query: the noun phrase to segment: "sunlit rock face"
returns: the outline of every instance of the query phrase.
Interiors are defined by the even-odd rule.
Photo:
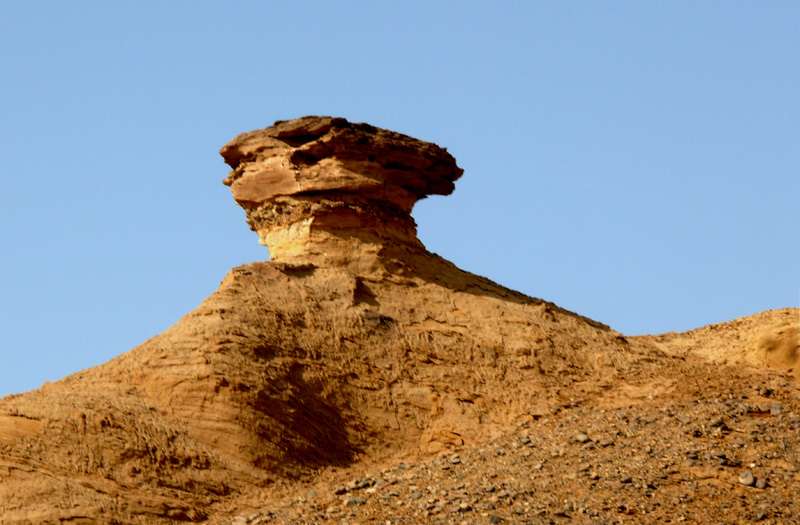
[[[361,272],[388,268],[397,258],[401,250],[425,250],[416,235],[416,225],[410,214],[415,202],[431,194],[448,195],[454,190],[454,183],[463,172],[449,153],[436,145],[366,124],[351,123],[342,118],[322,117],[306,117],[295,120],[277,122],[271,127],[242,134],[224,146],[220,153],[232,170],[223,182],[230,186],[237,203],[245,209],[249,226],[257,232],[261,243],[269,247],[272,261],[321,266],[345,266]]]

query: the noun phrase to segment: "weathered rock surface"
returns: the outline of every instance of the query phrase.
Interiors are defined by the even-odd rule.
[[[236,202],[245,209],[250,227],[258,233],[262,244],[269,246],[272,260],[278,262],[312,263],[324,266],[355,264],[358,271],[367,271],[370,263],[379,267],[392,257],[403,259],[402,249],[419,250],[422,246],[416,236],[416,225],[410,214],[414,203],[430,194],[449,195],[454,189],[454,181],[463,174],[451,155],[436,145],[365,124],[353,124],[341,118],[321,117],[307,117],[291,121],[279,122],[271,127],[240,135],[222,148],[221,155],[233,169],[224,182],[231,187]]]
[[[269,246],[273,260],[233,268],[213,295],[171,328],[118,358],[30,392],[0,399],[0,521],[4,523],[218,521],[249,509],[259,509],[309,484],[338,484],[341,477],[403,461],[426,465],[431,454],[459,452],[461,461],[493,439],[504,441],[520,425],[531,425],[531,440],[568,462],[571,453],[606,441],[623,442],[594,408],[637,405],[637,417],[656,417],[644,409],[658,403],[673,403],[670,424],[694,427],[696,419],[676,419],[693,398],[733,395],[756,384],[780,390],[780,415],[790,422],[800,408],[794,384],[761,380],[776,372],[733,360],[721,375],[718,355],[703,350],[716,347],[737,329],[740,340],[778,325],[774,352],[784,355],[793,342],[782,321],[798,311],[767,312],[751,324],[725,326],[712,332],[629,338],[597,322],[475,276],[428,252],[417,239],[410,211],[415,201],[429,194],[448,194],[461,172],[450,155],[430,143],[342,119],[308,117],[239,136],[221,150],[233,170],[227,180],[250,225]],[[468,513],[487,502],[461,498],[445,501],[432,515],[407,514],[409,522],[431,522],[434,513]],[[652,463],[611,455],[637,480],[636,467],[652,469]],[[577,419],[559,419],[574,404],[592,416],[591,427]],[[556,476],[561,461],[537,455],[542,471]],[[343,496],[359,498],[348,509],[376,509],[373,499],[347,492]],[[652,445],[651,451],[669,450],[666,431]],[[595,467],[599,475],[613,477],[614,464]],[[372,520],[392,515],[383,509],[358,518]],[[576,484],[550,483],[555,495]],[[317,519],[300,513],[277,522]],[[791,436],[780,435],[785,448],[794,446]],[[497,519],[513,517],[498,506]],[[763,428],[777,437],[781,427]],[[408,487],[409,498],[423,489]]]

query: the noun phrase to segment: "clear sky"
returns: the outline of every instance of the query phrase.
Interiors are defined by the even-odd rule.
[[[800,282],[800,12],[799,2],[532,2],[423,1],[249,2],[230,1],[43,2],[10,0],[0,13],[0,218],[0,395],[24,391],[112,358],[166,329],[213,292],[230,267],[269,258],[221,181],[228,172],[217,150],[237,134],[308,114],[334,115],[406,133],[448,148],[465,172],[453,195],[419,202],[414,213],[425,246],[463,268],[608,324],[627,335],[681,331],[774,308],[797,306]]]

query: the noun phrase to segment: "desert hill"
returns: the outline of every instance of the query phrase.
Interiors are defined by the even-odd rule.
[[[292,497],[311,486],[328,498],[324,505],[236,518],[240,522],[307,522],[331,519],[381,520],[395,515],[411,523],[446,522],[460,510],[443,507],[441,517],[406,507],[395,513],[366,500],[356,505],[365,515],[336,514],[348,507],[349,489],[337,490],[336,484],[402,461],[423,468],[435,459],[482,452],[489,443],[507,442],[521,428],[543,426],[540,441],[559,429],[571,434],[607,409],[654,410],[667,404],[691,414],[699,399],[740,399],[748,392],[780,398],[784,449],[796,446],[800,401],[792,373],[798,358],[797,309],[773,311],[681,334],[631,337],[541,299],[529,297],[462,270],[424,249],[410,214],[415,201],[431,194],[450,194],[462,172],[451,155],[438,146],[364,124],[326,117],[307,117],[238,136],[220,151],[232,170],[225,181],[263,244],[269,245],[271,260],[231,269],[217,291],[170,329],[111,361],[29,392],[0,399],[0,521],[7,523],[107,523],[215,522]],[[789,457],[780,495],[798,488],[798,469]],[[454,520],[512,519],[510,515],[478,513],[472,504]],[[551,496],[581,488],[553,482]],[[519,469],[528,458],[519,458],[504,471]],[[576,418],[565,407],[581,407],[584,416]],[[597,434],[609,423],[596,418]]]
[[[800,319],[796,308],[765,312],[725,323],[711,325],[681,334],[670,333],[652,337],[653,341],[673,352],[694,353],[716,362],[727,363],[745,363],[791,369],[796,367],[800,358],[800,336],[797,332],[800,328]]]

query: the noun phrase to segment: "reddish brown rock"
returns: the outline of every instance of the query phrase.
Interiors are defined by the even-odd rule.
[[[233,169],[224,182],[231,187],[236,202],[245,209],[250,227],[259,234],[260,242],[269,246],[272,261],[352,266],[366,272],[371,267],[385,267],[385,261],[402,248],[422,249],[416,235],[416,225],[410,215],[413,204],[431,194],[449,195],[462,172],[451,155],[437,145],[365,124],[355,124],[341,118],[307,117],[290,121],[277,122],[274,126],[240,135],[222,148],[221,155]]]

